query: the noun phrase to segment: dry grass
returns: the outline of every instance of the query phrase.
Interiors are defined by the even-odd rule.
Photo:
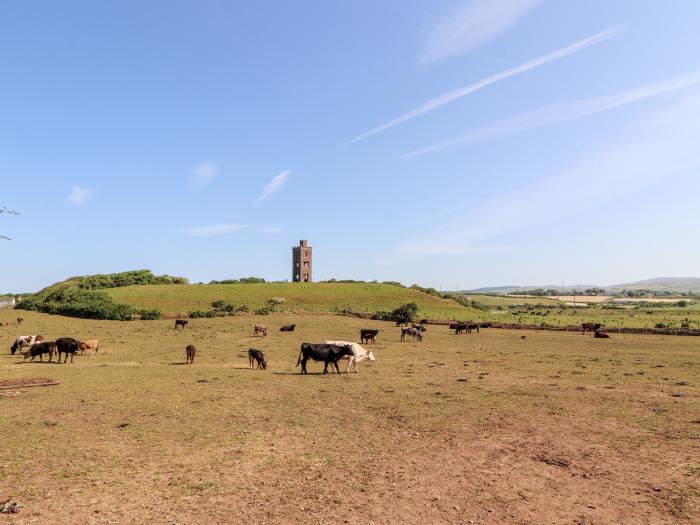
[[[33,388],[13,397],[0,397],[0,429],[5,453],[0,464],[0,499],[10,494],[25,506],[19,515],[0,517],[0,523],[154,523],[200,524],[221,523],[581,523],[697,523],[700,519],[699,495],[700,451],[700,355],[696,337],[620,336],[605,341],[570,333],[483,330],[481,334],[455,336],[444,327],[430,326],[423,343],[399,343],[397,330],[389,324],[332,316],[281,316],[192,320],[185,331],[174,331],[171,321],[131,322],[86,321],[24,312],[25,325],[0,328],[6,348],[19,332],[101,339],[101,352],[65,365],[28,363],[6,353],[0,356],[0,379],[42,376],[60,380],[61,386]],[[300,341],[355,339],[360,326],[381,326],[374,365],[360,364],[360,375],[300,376],[295,366]],[[264,349],[270,365],[267,371],[248,371],[247,348]],[[261,321],[273,327],[268,338],[252,338],[252,324]],[[194,366],[184,365],[184,347],[191,342],[199,348]],[[298,332],[280,333],[276,328],[287,322],[298,323]],[[15,318],[14,312],[1,311],[0,322]],[[323,365],[309,364],[311,372],[320,372]]]

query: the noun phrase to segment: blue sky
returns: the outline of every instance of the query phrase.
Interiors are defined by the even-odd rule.
[[[202,281],[254,275],[276,280],[290,278],[291,247],[304,237],[314,248],[314,279],[341,278],[396,280],[450,289],[500,284],[613,283],[664,275],[698,275],[700,246],[694,235],[700,222],[700,31],[700,3],[695,1],[427,0],[252,2],[198,1],[43,2],[27,0],[4,2],[0,8],[0,205],[19,211],[21,216],[0,215],[2,261],[0,291],[32,291],[68,276],[145,268]]]

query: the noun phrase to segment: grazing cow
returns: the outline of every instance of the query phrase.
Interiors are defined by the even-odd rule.
[[[582,323],[583,335],[585,335],[587,331],[592,331],[594,332],[602,328],[602,325],[599,323],[592,323],[588,322],[586,323]]]
[[[351,348],[353,355],[349,356],[343,356],[342,359],[348,358],[348,363],[347,372],[349,375],[351,367],[354,363],[355,373],[359,373],[357,363],[368,359],[371,362],[375,361],[374,355],[371,351],[367,350],[360,345],[354,342],[340,341],[325,341],[325,344],[332,344],[340,346],[348,346]]]
[[[301,373],[307,374],[306,366],[306,362],[311,359],[324,362],[324,374],[326,376],[329,363],[334,366],[338,374],[340,373],[337,361],[344,356],[349,356],[353,355],[352,349],[348,346],[343,346],[331,344],[320,344],[302,343],[298,360],[296,366],[301,363]]]
[[[293,332],[295,328],[296,325],[294,324],[290,324],[292,325],[285,325],[280,328],[280,331],[283,332]]]
[[[43,362],[43,354],[48,354],[49,358],[49,362],[51,362],[51,359],[56,348],[56,342],[42,342],[40,343],[36,343],[32,345],[25,350],[21,352],[25,360],[26,358],[31,357],[30,363],[37,355],[40,357],[40,361]]]
[[[20,325],[21,325],[24,320],[23,318],[19,317],[17,319],[17,324]]]
[[[21,352],[24,347],[33,345],[33,344],[42,342],[44,340],[43,336],[39,335],[28,335],[17,337],[14,343],[10,348],[10,352],[13,356],[18,349]]]
[[[361,342],[364,344],[375,343],[375,339],[380,330],[378,329],[360,329]]]
[[[266,336],[267,332],[267,327],[264,325],[255,325],[254,328],[254,336],[258,336],[260,333],[264,337]]]
[[[606,333],[605,333],[600,329],[598,329],[594,331],[594,338],[610,338],[610,336]]]
[[[448,328],[455,330],[455,335],[458,335],[464,333],[467,329],[467,324],[462,322],[459,322],[455,323],[451,323]]]
[[[186,348],[186,360],[187,364],[193,364],[195,356],[197,351],[195,346],[193,345],[188,345]]]
[[[177,319],[176,318],[174,327],[176,330],[179,326],[180,327],[184,330],[185,326],[189,323],[188,322],[187,320]]]
[[[492,323],[490,322],[484,322],[486,323],[481,323],[480,326],[482,328],[490,328],[492,327]]]
[[[254,361],[257,362],[257,369],[265,370],[267,364],[263,353],[261,350],[250,348],[248,352],[250,368],[253,368]]]
[[[58,363],[62,362],[61,361],[61,354],[65,353],[64,363],[66,363],[69,353],[71,356],[71,362],[72,364],[75,353],[79,351],[80,347],[80,342],[73,338],[58,338],[55,344],[58,357]]]
[[[414,341],[422,341],[422,336],[421,331],[412,327],[402,327],[401,330],[401,341],[403,342],[407,336],[412,337]]]
[[[92,350],[96,354],[99,349],[99,340],[96,339],[92,340],[80,341],[80,349],[81,355],[85,354],[86,350]]]
[[[479,325],[475,323],[468,323],[466,327],[467,332],[471,334],[472,330],[476,330],[478,334],[479,332]]]

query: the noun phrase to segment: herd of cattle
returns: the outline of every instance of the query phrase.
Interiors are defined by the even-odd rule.
[[[356,342],[346,341],[326,341],[318,344],[302,342],[296,366],[301,365],[301,374],[307,374],[306,365],[309,360],[324,362],[324,374],[328,373],[329,366],[339,374],[338,360],[348,359],[347,374],[354,367],[354,372],[358,372],[357,364],[362,361],[375,361],[374,354]],[[12,356],[18,351],[25,359],[39,357],[42,363],[44,354],[48,355],[48,363],[56,353],[60,364],[63,353],[65,364],[70,354],[72,364],[75,353],[85,354],[88,349],[97,354],[99,347],[99,339],[80,341],[67,336],[51,341],[45,341],[42,335],[24,335],[16,338],[10,349]],[[423,334],[427,329],[427,320],[421,320],[418,325],[406,320],[399,320],[395,325],[400,328],[400,338],[402,342],[410,338],[415,342],[423,341]],[[492,323],[474,323],[456,322],[450,324],[449,328],[455,331],[455,335],[470,333],[475,329],[478,334],[480,329],[492,327]],[[268,365],[262,350],[250,348],[248,352],[250,368],[265,370]],[[608,334],[604,333],[600,323],[582,323],[583,334],[593,332],[595,338],[609,338]],[[359,331],[362,344],[375,344],[380,330],[364,328]],[[193,364],[197,351],[194,345],[186,345],[186,364]],[[253,329],[253,337],[267,337],[268,328],[266,325],[256,324]],[[175,328],[184,330],[189,321],[178,318],[175,322]],[[296,324],[280,326],[280,332],[294,332]],[[21,324],[24,319],[18,318],[16,323]]]
[[[25,360],[30,357],[32,362],[36,356],[40,356],[40,361],[43,362],[43,355],[47,355],[50,363],[55,353],[57,354],[58,362],[61,363],[61,354],[65,354],[63,363],[67,362],[68,356],[70,354],[72,364],[74,355],[79,352],[82,356],[87,350],[91,350],[96,353],[99,349],[99,340],[95,340],[79,341],[73,338],[67,337],[59,338],[54,341],[44,341],[44,337],[40,335],[27,335],[17,337],[10,348],[10,352],[13,356],[18,350]]]

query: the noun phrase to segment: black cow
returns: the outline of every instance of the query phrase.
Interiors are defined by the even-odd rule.
[[[264,355],[262,351],[256,349],[250,348],[248,352],[250,367],[251,369],[255,360],[257,363],[257,369],[261,369],[266,370],[266,361]]]
[[[587,323],[582,323],[583,335],[585,335],[587,331],[591,331],[595,332],[596,330],[600,330],[603,326],[599,323],[595,323],[585,322]]]
[[[49,358],[49,362],[51,362],[51,359],[56,348],[56,342],[43,342],[39,343],[36,343],[32,345],[26,350],[22,352],[24,359],[31,357],[30,363],[37,355],[40,357],[40,361],[43,362],[43,354],[48,354]]]
[[[484,322],[486,323],[481,323],[480,326],[482,328],[490,328],[492,327],[492,323],[490,322]]]
[[[361,339],[361,343],[363,344],[376,343],[375,339],[380,330],[378,329],[361,329],[360,331]]]
[[[455,323],[451,323],[448,328],[455,330],[455,334],[457,335],[461,334],[467,330],[467,324],[462,322],[459,322]]]
[[[283,332],[293,332],[295,328],[296,325],[294,324],[290,324],[292,325],[285,325],[280,328],[280,331]]]
[[[396,320],[396,324],[397,328],[398,326],[405,325],[411,322],[411,319],[407,318],[397,318]]]
[[[606,333],[605,333],[600,329],[598,329],[594,331],[594,338],[609,338],[610,336]]]
[[[188,323],[188,321],[186,320],[177,319],[176,318],[174,328],[176,329],[179,327],[181,327],[183,330]]]
[[[351,346],[328,344],[320,344],[302,343],[301,346],[297,366],[301,363],[301,373],[307,374],[306,366],[306,362],[311,359],[324,362],[324,374],[326,376],[329,363],[335,367],[337,373],[340,374],[339,368],[337,363],[339,359],[345,356],[351,357],[354,355]]]
[[[479,332],[479,325],[475,323],[469,323],[471,324],[467,324],[467,332],[471,334],[472,330],[476,330],[478,334]]]
[[[68,354],[72,355],[71,356],[71,363],[73,363],[73,358],[76,352],[80,351],[80,342],[73,338],[60,338],[56,340],[56,349],[58,356],[58,363],[62,362],[61,361],[61,354],[65,353],[64,363],[67,362]]]

